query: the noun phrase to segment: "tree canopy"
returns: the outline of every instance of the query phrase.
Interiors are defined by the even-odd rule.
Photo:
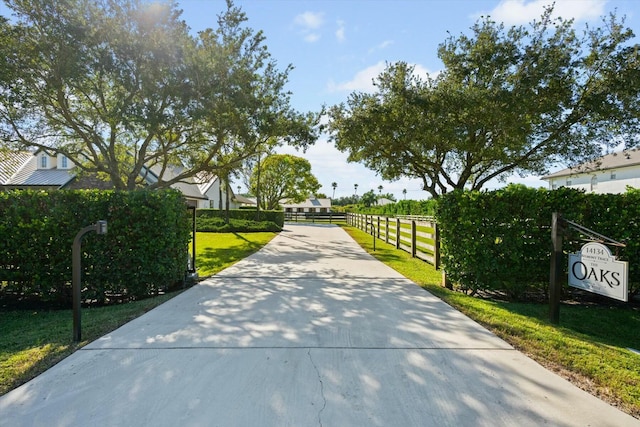
[[[613,15],[603,20],[603,27],[577,32],[571,20],[553,19],[551,7],[541,18],[530,25],[506,28],[487,17],[481,19],[471,28],[472,35],[451,36],[439,46],[438,55],[445,67],[437,76],[419,77],[411,66],[402,62],[389,64],[375,81],[377,93],[353,92],[346,103],[330,108],[328,129],[337,148],[349,154],[348,161],[361,162],[385,179],[393,180],[405,177],[421,179],[425,190],[435,197],[453,189],[480,189],[494,178],[504,179],[512,174],[545,174],[551,165],[559,163],[573,164],[599,156],[604,147],[614,147],[623,142],[630,146],[637,145],[640,120],[639,110],[640,74],[638,46],[630,43],[634,35]]]
[[[218,16],[217,26],[192,37],[175,3],[149,3],[142,0],[70,0],[62,2],[43,0],[14,0],[6,2],[17,18],[15,25],[0,20],[2,52],[8,60],[0,75],[0,137],[4,144],[13,148],[41,148],[65,155],[85,172],[98,174],[110,180],[117,189],[131,189],[143,184],[153,187],[165,187],[199,174],[218,174],[225,177],[264,144],[286,142],[304,147],[316,140],[318,114],[301,114],[290,107],[289,94],[284,88],[291,65],[280,71],[264,43],[264,35],[246,27],[247,16],[229,0],[225,11]],[[148,180],[148,171],[153,171],[159,180]]]
[[[259,206],[263,209],[276,209],[282,200],[287,200],[291,202],[301,202],[318,191],[321,186],[311,171],[311,166],[308,160],[300,157],[286,154],[273,154],[262,160],[255,168],[250,183],[251,191],[255,194],[261,194]]]

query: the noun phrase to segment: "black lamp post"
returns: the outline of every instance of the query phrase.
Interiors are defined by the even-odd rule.
[[[73,319],[73,342],[81,342],[81,256],[81,241],[83,236],[90,231],[94,231],[98,234],[107,234],[107,220],[98,220],[95,224],[82,228],[75,237],[72,248],[72,285]]]

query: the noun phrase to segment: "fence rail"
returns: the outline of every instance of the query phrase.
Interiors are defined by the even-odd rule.
[[[285,221],[302,222],[326,222],[331,223],[337,221],[345,221],[346,214],[343,212],[284,212]]]
[[[436,269],[440,269],[440,239],[438,225],[434,218],[424,217],[417,219],[393,218],[370,215],[347,213],[345,218],[348,225],[356,227],[389,244],[395,245],[396,249],[404,250],[415,257],[434,265]]]

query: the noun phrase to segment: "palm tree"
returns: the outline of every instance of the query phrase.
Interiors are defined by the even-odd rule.
[[[381,190],[382,192],[383,187],[384,186],[380,185],[377,187],[379,191],[380,196],[381,194]]]
[[[331,187],[332,185],[333,191],[332,199],[336,198],[335,197],[335,191],[338,185],[337,182],[332,182]]]
[[[355,189],[354,195],[358,196],[357,195],[358,184],[354,184],[354,191]]]
[[[404,196],[404,197],[405,201],[406,199],[407,190],[405,189],[404,188],[402,192]]]

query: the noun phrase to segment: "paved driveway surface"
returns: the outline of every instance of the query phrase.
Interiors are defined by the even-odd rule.
[[[87,346],[23,386],[0,398],[0,426],[516,426],[639,426],[640,422],[577,388],[533,362],[494,335],[365,253],[338,226],[287,225],[285,231],[259,252]]]

